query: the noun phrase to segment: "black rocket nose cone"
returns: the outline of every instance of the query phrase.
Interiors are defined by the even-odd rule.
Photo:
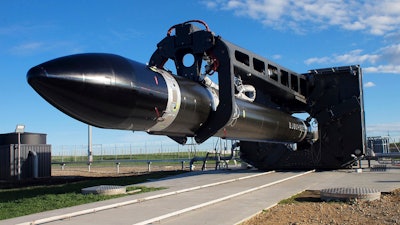
[[[28,81],[29,81],[36,78],[43,77],[45,76],[45,72],[43,68],[40,66],[36,66],[32,68],[28,71],[27,76]]]
[[[106,54],[92,53],[90,54],[80,54],[61,57],[40,64],[30,69],[27,74],[27,80],[34,90],[51,103],[57,105],[62,104],[66,104],[65,100],[59,102],[51,101],[60,98],[67,98],[71,101],[80,100],[82,96],[87,96],[88,89],[83,87],[87,87],[94,83],[98,83],[105,82],[106,78],[110,80],[114,77],[113,68],[108,61],[114,58],[113,56]],[[72,99],[76,97],[77,99]]]
[[[27,80],[30,85],[35,88],[37,82],[46,78],[46,73],[42,66],[35,66],[28,71],[27,76]]]
[[[144,130],[151,126],[155,123],[149,115],[153,115],[155,106],[161,110],[164,108],[168,97],[166,86],[162,81],[161,75],[150,70],[143,64],[135,62],[123,57],[115,55],[103,53],[87,53],[81,54],[66,56],[47,61],[32,68],[27,72],[27,81],[38,94],[55,107],[61,111],[74,118],[89,124],[100,127],[119,129],[133,129]],[[158,76],[158,84],[157,86],[154,76]]]

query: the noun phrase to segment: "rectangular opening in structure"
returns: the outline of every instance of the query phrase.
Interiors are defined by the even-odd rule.
[[[276,81],[278,81],[278,71],[277,67],[276,67],[272,65],[268,64],[268,76],[272,79]]]
[[[248,66],[249,66],[249,57],[248,55],[236,50],[235,52],[235,56],[236,60]]]
[[[281,70],[281,84],[288,87],[289,85],[289,81],[288,72],[284,70]]]
[[[264,73],[265,71],[265,66],[264,62],[255,58],[253,58],[253,66],[255,70],[261,73]]]
[[[297,76],[293,74],[291,74],[291,88],[296,91],[298,92],[299,85],[298,76]]]

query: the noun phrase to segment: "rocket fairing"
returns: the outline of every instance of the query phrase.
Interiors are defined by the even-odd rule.
[[[208,119],[209,115],[218,105],[218,89],[178,76],[159,68],[151,67],[117,55],[101,53],[88,53],[67,56],[55,59],[41,64],[30,69],[27,74],[28,83],[46,100],[55,107],[72,117],[83,122],[97,127],[113,129],[144,131],[151,134],[166,135],[172,137],[195,137],[198,130]],[[222,138],[255,141],[293,142],[302,142],[309,134],[309,128],[305,122],[284,112],[235,97],[235,110],[229,122],[213,136],[224,137]]]

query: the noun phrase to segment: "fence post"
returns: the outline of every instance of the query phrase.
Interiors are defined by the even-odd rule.
[[[151,172],[151,166],[152,162],[150,161],[147,162],[148,166],[148,172]]]
[[[64,162],[64,149],[62,144],[61,147],[61,162]]]
[[[185,168],[185,161],[181,161],[181,167],[183,171]]]
[[[118,173],[119,175],[120,169],[120,162],[116,162],[117,175]]]
[[[132,160],[132,148],[131,144],[129,144],[130,156],[130,160]]]

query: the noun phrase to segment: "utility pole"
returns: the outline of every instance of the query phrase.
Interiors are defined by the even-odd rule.
[[[18,173],[17,171],[18,180],[22,179],[21,178],[21,147],[20,149],[21,143],[21,134],[24,133],[25,125],[19,125],[21,124],[17,125],[15,131],[18,135]]]
[[[90,165],[93,161],[92,145],[92,126],[90,125],[88,125],[88,165],[90,162]]]

